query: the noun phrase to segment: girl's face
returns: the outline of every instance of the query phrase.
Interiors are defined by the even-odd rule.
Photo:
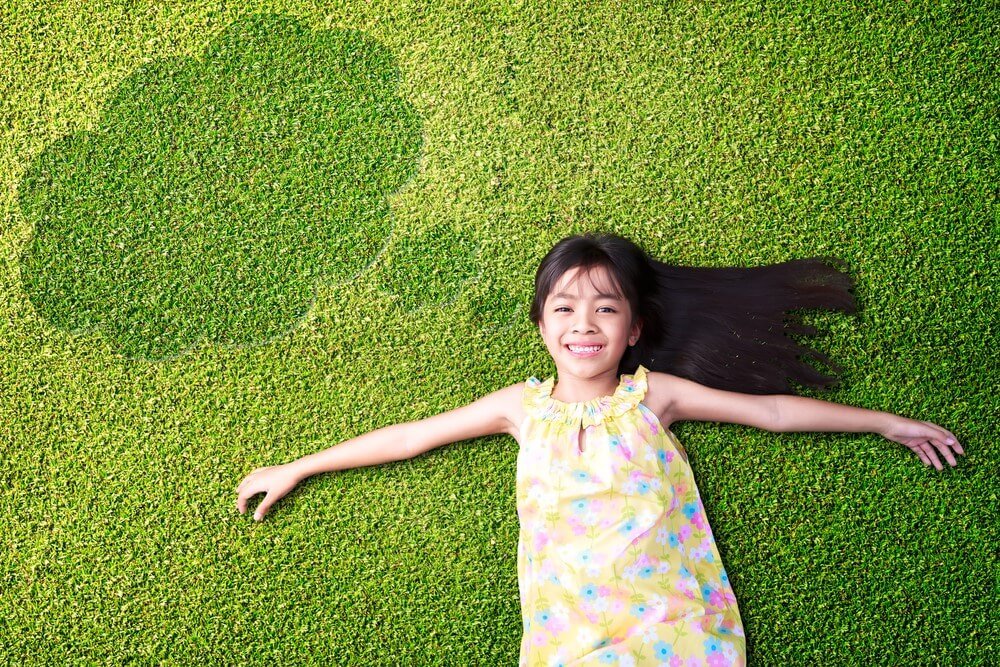
[[[613,283],[610,272],[603,266],[594,266],[587,272],[578,267],[569,270],[558,279],[545,301],[539,326],[541,335],[561,375],[564,369],[567,374],[584,377],[591,377],[608,372],[617,375],[618,365],[628,346],[638,340],[642,325],[630,326],[632,314],[628,300],[611,296]],[[597,352],[573,352],[569,346],[600,346]]]

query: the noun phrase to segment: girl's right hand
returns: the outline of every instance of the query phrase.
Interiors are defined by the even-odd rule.
[[[240,514],[245,514],[247,502],[251,497],[259,493],[266,493],[265,497],[258,506],[254,514],[254,519],[260,521],[272,505],[284,496],[301,481],[301,477],[291,464],[257,468],[244,478],[237,488],[237,509]]]

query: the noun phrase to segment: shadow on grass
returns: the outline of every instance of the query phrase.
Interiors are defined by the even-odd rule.
[[[289,331],[312,307],[317,282],[336,284],[352,282],[383,254],[394,234],[387,197],[415,175],[422,146],[421,121],[413,107],[395,93],[399,74],[392,54],[355,30],[311,30],[288,16],[254,15],[235,22],[209,43],[201,57],[161,59],[142,66],[125,79],[104,105],[96,130],[69,135],[48,146],[28,168],[19,189],[19,208],[36,232],[20,258],[25,290],[38,313],[56,327],[75,333],[99,329],[125,357],[155,360],[176,356],[200,342],[239,346],[262,343]],[[385,289],[399,296],[399,307],[417,311],[427,301],[438,302],[473,274],[475,242],[445,237],[433,231],[394,241],[405,254],[394,264]]]

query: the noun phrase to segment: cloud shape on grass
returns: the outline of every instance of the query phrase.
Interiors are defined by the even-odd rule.
[[[393,234],[387,198],[415,173],[422,145],[421,121],[414,107],[396,94],[399,75],[392,53],[355,30],[311,30],[293,18],[257,14],[235,22],[208,44],[201,58],[168,58],[145,64],[125,78],[105,104],[95,130],[68,135],[46,148],[28,168],[19,188],[20,210],[36,231],[20,259],[25,290],[38,312],[55,326],[72,332],[100,328],[127,358],[161,359],[180,353],[204,339],[225,345],[261,343],[291,329],[315,300],[315,283],[352,281],[379,257]]]

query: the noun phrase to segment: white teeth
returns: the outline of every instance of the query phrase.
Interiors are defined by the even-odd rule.
[[[581,347],[570,345],[569,349],[574,352],[595,352],[599,350],[603,346]]]

